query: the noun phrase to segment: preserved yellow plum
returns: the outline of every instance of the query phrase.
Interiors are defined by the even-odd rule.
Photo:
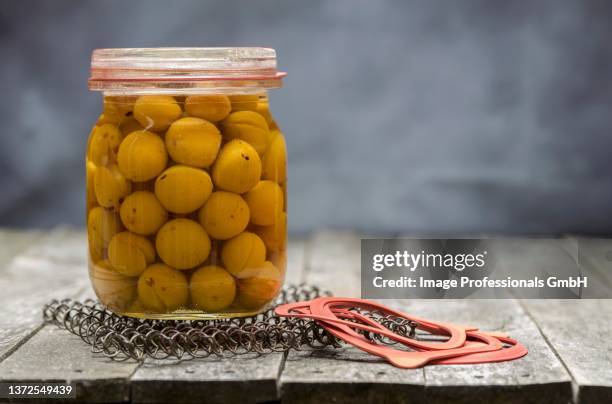
[[[109,243],[108,250],[108,261],[114,269],[122,275],[131,276],[138,276],[145,270],[148,265],[154,263],[156,256],[155,250],[151,241],[144,237],[128,232],[122,232],[116,234]]]
[[[97,167],[94,176],[94,188],[97,201],[100,206],[108,208],[118,207],[121,200],[131,192],[131,183],[125,178],[116,165],[108,167]]]
[[[257,225],[266,226],[273,225],[278,219],[284,208],[284,201],[283,192],[280,186],[275,182],[267,180],[263,180],[253,187],[250,191],[246,193],[244,197],[249,207],[251,223]]]
[[[222,310],[231,305],[235,298],[236,292],[236,281],[228,272],[221,267],[212,265],[202,267],[196,270],[191,277],[190,284],[191,300],[195,307],[210,312]]]
[[[126,276],[137,276],[145,270],[147,265],[144,253],[133,245],[119,242],[114,239],[112,239],[109,245],[108,252],[108,259],[114,269],[119,273]]]
[[[148,309],[161,313],[172,311],[187,305],[189,297],[189,290],[187,278],[185,274],[161,263],[150,265],[140,276],[137,283],[138,297],[139,301]]]
[[[97,168],[95,164],[91,161],[87,159],[86,166],[86,205],[88,211],[97,205],[97,198],[95,194],[95,183],[94,185],[95,173]]]
[[[167,221],[168,217],[167,212],[152,192],[146,191],[136,191],[125,198],[120,208],[120,216],[123,223],[128,230],[140,235],[152,235]]]
[[[89,211],[87,223],[89,247],[91,257],[94,262],[101,260],[103,256],[103,252],[107,247],[111,239],[115,234],[123,229],[119,217],[113,212],[100,207],[94,207]]]
[[[219,151],[222,138],[220,133],[216,126],[200,118],[189,117],[185,117],[174,122],[167,131],[165,137],[166,146],[171,157],[175,162],[202,168],[207,168],[213,163]]]
[[[269,105],[267,101],[260,101],[259,103],[258,101],[256,108],[255,107],[255,112],[259,113],[265,119],[269,129],[272,129],[272,125],[274,121],[272,116],[269,110]]]
[[[110,96],[104,98],[104,111],[103,109],[104,120],[109,122],[120,123],[126,118],[130,116],[133,110],[136,97],[122,96]]]
[[[146,130],[159,131],[167,129],[171,123],[180,117],[182,113],[182,109],[173,96],[162,95],[145,95],[138,98],[134,106],[133,113],[134,117]]]
[[[185,101],[185,109],[188,114],[211,122],[217,122],[225,118],[231,112],[232,108],[231,102],[227,96],[221,94],[217,95],[200,95],[188,96]]]
[[[259,271],[265,260],[266,256],[266,249],[263,241],[256,234],[249,232],[244,232],[227,241],[223,246],[221,252],[221,259],[223,264],[228,271],[237,278],[247,278],[253,276]]]
[[[158,199],[166,210],[175,213],[184,214],[193,212],[202,207],[211,194],[213,186],[212,181],[208,173],[200,169],[182,165],[176,165],[167,169],[158,176],[155,185],[155,193]]]
[[[113,310],[117,310],[122,311],[128,308],[132,303],[136,296],[136,278],[131,278],[120,274],[114,270],[110,263],[106,260],[100,260],[91,266],[91,276],[93,288],[97,295],[104,304]]]
[[[233,237],[244,231],[248,224],[250,218],[248,205],[240,195],[231,192],[223,191],[215,191],[208,199],[202,208],[199,212],[199,221],[210,236],[219,240],[225,240]]]
[[[123,138],[122,134],[116,126],[112,124],[104,124],[95,128],[91,136],[89,143],[89,150],[88,155],[90,160],[95,164],[99,166],[105,166],[114,162],[120,144]]]
[[[86,152],[86,192],[89,274],[98,299],[111,310],[121,315],[154,319],[210,319],[253,315],[269,307],[278,294],[285,274],[287,258],[287,226],[286,199],[287,179],[285,139],[271,113],[267,89],[279,87],[284,73],[276,71],[275,50],[262,48],[156,48],[152,49],[100,49],[93,52],[90,88],[103,92],[103,107],[89,134]]]
[[[240,194],[245,193],[258,183],[261,173],[261,161],[259,156],[254,148],[246,142],[239,140],[232,140],[225,145],[221,150],[213,167],[212,176],[214,184],[220,189]]]
[[[262,307],[271,302],[274,297],[278,294],[282,281],[282,273],[269,261],[265,261],[255,276],[249,278],[238,280],[238,302],[247,309],[254,309]]]
[[[262,178],[265,179],[274,181],[280,184],[285,182],[287,178],[286,165],[286,145],[284,137],[280,131],[273,131],[274,136],[268,149],[262,159]]]
[[[119,147],[118,156],[118,163],[120,171],[129,179],[135,181],[146,181],[155,178],[166,167],[167,161],[167,153],[164,143],[159,136],[152,132],[146,131],[137,131],[130,134],[124,138]]]
[[[189,269],[199,265],[205,261],[209,254],[211,249],[211,244],[210,239],[203,227],[198,223],[193,220],[182,218],[169,221],[160,228],[157,234],[155,244],[158,253],[163,262],[177,269],[182,270]]]
[[[286,246],[287,222],[287,214],[281,211],[280,215],[273,225],[265,226],[255,226],[255,232],[263,241],[266,247],[269,252],[277,252],[283,250],[285,250]]]
[[[225,119],[221,123],[222,132],[224,137],[230,140],[236,139],[240,139],[248,143],[261,155],[266,151],[271,140],[271,134],[264,117],[256,112],[250,111],[240,111],[232,113]]]

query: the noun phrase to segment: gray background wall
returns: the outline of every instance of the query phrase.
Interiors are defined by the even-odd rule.
[[[290,230],[306,232],[319,227],[355,228],[367,231],[485,231],[523,233],[612,232],[612,44],[612,2],[600,1],[271,1],[14,1],[3,1],[0,10],[0,76],[3,91],[0,100],[0,225],[51,226],[57,223],[83,224],[84,171],[82,157],[89,128],[100,111],[99,95],[86,91],[90,51],[99,47],[182,46],[269,46],[277,49],[281,68],[289,72],[285,88],[272,93],[272,107],[288,139],[290,170]]]

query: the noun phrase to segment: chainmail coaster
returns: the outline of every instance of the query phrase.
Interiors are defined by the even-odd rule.
[[[65,299],[60,301],[54,300],[43,307],[43,317],[45,322],[65,329],[78,336],[92,347],[92,352],[102,354],[115,360],[135,359],[140,361],[146,358],[162,359],[167,358],[206,357],[211,355],[226,356],[254,353],[283,352],[292,349],[298,350],[303,347],[323,348],[327,346],[340,347],[340,342],[315,322],[307,319],[287,318],[276,316],[273,308],[254,317],[210,320],[147,320],[116,315],[94,300],[77,301]],[[330,293],[313,286],[304,285],[284,287],[274,305],[310,300]],[[360,312],[373,318],[395,333],[414,338],[417,324],[401,318],[360,310]],[[395,343],[378,335],[363,334],[370,338],[389,345]]]

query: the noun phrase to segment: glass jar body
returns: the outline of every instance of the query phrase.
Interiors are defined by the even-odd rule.
[[[203,319],[248,316],[265,310],[279,293],[286,269],[286,157],[285,140],[269,110],[267,93],[209,92],[199,94],[104,94],[104,108],[90,134],[86,156],[87,184],[87,219],[90,279],[98,298],[110,309],[119,314],[144,318],[179,319]]]

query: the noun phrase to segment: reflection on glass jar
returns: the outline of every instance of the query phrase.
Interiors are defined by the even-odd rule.
[[[257,48],[227,48],[163,49],[100,50],[93,53],[90,88],[103,91],[103,109],[91,132],[86,157],[87,183],[87,223],[91,279],[98,298],[110,309],[120,314],[149,318],[213,318],[251,315],[266,309],[279,293],[286,269],[286,140],[269,108],[267,89],[280,86],[281,73],[269,69],[270,58],[276,59],[273,50]],[[217,66],[219,54],[233,56],[235,60],[225,63],[226,74]],[[175,59],[184,55],[185,63],[177,80]],[[255,72],[254,61],[269,64]],[[139,62],[140,71],[134,73],[130,66]],[[207,76],[207,67],[215,77]],[[242,70],[239,78],[233,76]]]

